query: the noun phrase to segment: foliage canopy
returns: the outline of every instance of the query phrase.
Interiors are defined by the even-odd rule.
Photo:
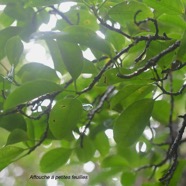
[[[44,173],[59,171],[71,166],[78,166],[88,162],[94,162],[95,170],[89,173],[88,185],[114,185],[113,177],[119,177],[121,185],[132,186],[136,184],[146,186],[171,185],[169,186],[181,185],[186,165],[184,144],[186,140],[183,136],[186,125],[186,86],[185,82],[186,72],[186,43],[185,0],[79,0],[0,0],[0,4],[3,6],[0,16],[0,75],[1,96],[0,101],[0,131],[2,135],[0,154],[0,171],[12,163],[16,163],[27,157],[33,155],[39,158],[40,171]],[[27,61],[26,54],[26,47],[27,43],[37,43],[43,46],[51,60],[52,65],[48,66],[41,61]],[[56,24],[50,31],[43,31],[41,27],[51,21],[51,17],[55,18]],[[72,3],[69,10],[63,11],[68,2]],[[42,145],[49,146],[43,153],[37,149],[42,149]],[[92,57],[86,57],[87,50]]]

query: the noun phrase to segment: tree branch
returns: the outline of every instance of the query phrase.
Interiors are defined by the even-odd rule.
[[[131,78],[139,75],[151,67],[155,66],[162,57],[171,52],[180,46],[180,41],[176,41],[175,43],[170,46],[166,49],[161,52],[152,58],[148,60],[145,66],[139,69],[131,74],[123,75],[125,74],[117,74],[118,77],[126,79],[130,79]]]
[[[99,100],[99,102],[97,106],[92,110],[88,113],[88,120],[82,133],[81,132],[81,137],[80,135],[81,139],[80,144],[81,148],[83,148],[83,141],[85,134],[85,133],[87,129],[90,126],[93,119],[96,113],[100,112],[100,111],[103,106],[105,102],[113,92],[115,89],[115,87],[113,86],[109,86],[111,87],[108,87],[104,94],[103,94]]]

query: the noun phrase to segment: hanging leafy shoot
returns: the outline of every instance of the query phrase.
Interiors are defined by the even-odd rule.
[[[37,172],[46,173],[55,172],[57,182],[61,177],[60,183],[66,185],[81,185],[80,179],[63,179],[59,174],[67,171],[69,175],[88,174],[89,179],[85,180],[85,185],[100,185],[155,186],[159,185],[174,186],[186,185],[184,177],[186,170],[185,150],[186,104],[186,25],[185,18],[186,0],[94,0],[90,1],[32,0],[0,0],[0,90],[0,170],[10,169],[9,165],[14,166],[16,171],[18,165],[24,169],[29,166],[29,170],[25,170],[24,177],[40,168]],[[86,170],[87,166],[93,170]],[[31,52],[37,50],[35,54]],[[24,160],[30,158],[28,162]]]

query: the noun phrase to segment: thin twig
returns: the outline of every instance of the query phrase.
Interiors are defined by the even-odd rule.
[[[161,58],[168,54],[169,53],[173,51],[180,46],[180,41],[176,41],[176,42],[164,50],[162,51],[158,54],[147,61],[146,65],[134,72],[130,74],[124,75],[126,74],[117,74],[118,77],[126,79],[130,79],[131,78],[139,75],[151,67],[155,66]]]
[[[108,24],[100,17],[99,16],[97,12],[98,12],[95,7],[93,7],[91,8],[94,14],[101,24],[102,25],[104,26],[110,30],[118,33],[129,39],[135,39],[133,37],[123,32],[122,30],[109,25],[110,24]]]
[[[104,94],[101,96],[98,104],[95,108],[88,113],[88,120],[82,133],[81,134],[81,138],[80,145],[82,149],[83,147],[83,141],[87,128],[89,128],[89,126],[90,126],[93,119],[95,115],[95,114],[99,112],[103,106],[105,102],[113,92],[115,89],[115,87],[113,86],[109,86],[111,87],[108,87]]]
[[[66,15],[53,6],[51,6],[51,7],[55,13],[59,15],[70,25],[74,25]]]

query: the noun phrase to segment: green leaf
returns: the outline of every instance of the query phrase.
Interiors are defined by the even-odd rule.
[[[9,164],[13,162],[16,158],[17,157],[24,151],[24,149],[19,147],[11,146],[6,146],[0,149],[0,170],[1,170],[7,166]]]
[[[82,112],[83,110],[82,105],[80,101],[76,99],[65,99],[58,101],[51,111],[50,114],[49,123],[49,127],[52,133],[57,139],[61,139],[72,135],[72,131],[77,125],[81,117]]]
[[[70,156],[72,151],[70,149],[60,148],[57,148],[53,149],[44,154],[40,161],[40,170],[45,173],[53,172],[54,171],[64,165],[68,160]]]
[[[110,30],[107,30],[105,34],[106,40],[107,41],[108,41],[112,44],[116,51],[120,51],[125,45],[125,39],[121,34],[114,32]]]
[[[185,179],[183,178],[181,173],[183,173],[185,169],[186,163],[186,161],[184,160],[180,160],[178,166],[177,166],[175,171],[173,175],[173,177],[170,182],[170,186],[174,186],[178,184],[176,183],[179,183],[181,179]]]
[[[0,0],[0,4],[2,5],[6,5],[10,3],[15,3],[15,0]],[[26,0],[18,0],[22,2]]]
[[[135,143],[141,135],[148,124],[150,119],[154,101],[151,99],[142,99],[142,100],[135,102],[124,110],[121,114],[116,120],[113,130],[114,134],[114,138],[116,142],[118,145],[129,146]]]
[[[119,155],[111,155],[107,157],[102,161],[102,167],[121,167],[126,166],[124,167],[128,166],[127,167],[130,165],[128,161],[126,159]]]
[[[94,31],[100,30],[99,29],[99,25],[97,24],[97,20],[95,16],[88,10],[79,9],[77,10],[69,11],[65,13],[65,16],[70,20],[72,24],[77,24],[78,21],[78,25],[86,27]],[[57,22],[56,28],[60,30],[64,30],[64,28],[69,27],[69,24],[63,19],[62,19]]]
[[[94,140],[95,147],[96,147],[102,156],[104,156],[108,154],[109,153],[110,145],[107,137],[105,133],[101,132],[97,134]]]
[[[77,141],[77,143],[78,147],[75,150],[75,152],[77,156],[80,161],[85,163],[86,162],[90,161],[93,157],[95,152],[95,148],[92,140],[86,136],[83,139],[83,147],[80,146],[80,141],[81,139]]]
[[[80,48],[77,44],[73,43],[65,42],[61,40],[58,40],[58,43],[60,50],[63,61],[68,71],[74,80],[76,80],[78,78],[82,71],[83,67],[83,56]]]
[[[8,137],[6,145],[8,145],[20,142],[24,142],[28,140],[28,138],[27,133],[23,130],[20,129],[16,129],[12,131]]]
[[[62,32],[40,32],[32,34],[32,37],[35,39],[56,39],[58,38],[65,41],[83,45],[91,49],[93,49],[103,52],[103,53],[108,55],[111,57],[115,55],[115,54],[110,44],[105,40],[98,36],[95,32],[90,29],[86,27],[81,26],[77,26],[73,25],[75,26],[65,28]]]
[[[35,81],[32,81],[24,84],[14,90],[7,98],[4,105],[4,109],[9,109],[15,107],[20,104],[23,103],[24,103],[38,97],[48,93],[50,93],[61,90],[61,87],[58,85],[52,82],[44,80],[39,80]]]
[[[156,9],[154,10],[161,13],[165,13],[171,15],[176,15],[183,14],[184,12],[184,6],[181,0],[159,0],[161,1],[153,0],[144,0],[144,4],[145,2],[146,4],[154,9]]]
[[[155,101],[153,110],[152,115],[153,118],[161,123],[166,124],[170,123],[169,122],[170,113],[171,109],[171,106],[167,101],[163,100],[157,100],[159,101]],[[173,120],[176,120],[177,119],[177,115],[175,111],[171,114],[173,115]]]
[[[0,127],[1,127],[9,131],[14,131],[12,130],[19,129],[26,130],[26,123],[22,115],[18,114],[12,114],[10,115],[1,116],[0,119]]]
[[[59,4],[63,1],[59,0],[46,0],[48,1],[44,0],[38,0],[40,1],[36,0],[29,0],[28,3],[27,2],[25,6],[28,7],[28,6],[35,7],[46,6],[44,7],[56,4]]]
[[[121,181],[122,185],[127,186],[131,186],[135,185],[136,174],[135,176],[134,172],[124,172],[121,176]]]
[[[10,3],[9,5],[5,7],[4,12],[4,13],[10,17],[11,17],[19,23],[19,21],[26,23],[31,17],[29,16],[32,16],[34,14],[34,10],[33,9],[29,7],[30,8],[25,8],[21,2],[17,3],[13,2],[15,3]]]
[[[116,6],[114,6],[109,10],[108,15],[113,19],[123,25],[126,25],[126,23],[133,23],[134,21],[134,15],[135,15],[137,11],[141,10],[137,17],[137,20],[143,20],[149,17],[153,17],[153,14],[149,7],[144,4],[140,2],[135,1],[131,1],[129,2],[124,2],[116,4]]]
[[[83,61],[83,66],[82,73],[88,73],[93,74],[98,72],[98,71],[95,66],[92,62],[85,59]]]
[[[132,69],[127,69],[121,68],[119,69],[115,68],[111,68],[113,69],[108,69],[102,76],[99,82],[98,81],[98,85],[102,86],[106,86],[111,85],[122,82],[126,85],[128,84],[141,85],[148,84],[153,82],[151,78],[152,78],[152,74],[151,71],[148,71],[144,72],[141,74],[139,76],[128,79],[123,79],[118,77],[117,75],[120,71],[123,74],[129,74],[134,72],[130,70]]]
[[[66,69],[64,64],[63,61],[59,47],[57,41],[56,41],[52,39],[47,39],[45,40],[49,49],[54,65],[55,69],[62,73],[63,75],[66,71]]]
[[[57,75],[55,70],[45,65],[39,63],[31,62],[33,63],[28,63],[22,66],[22,67],[17,74],[22,81],[24,83],[28,81],[38,80],[39,79],[48,80],[55,82],[59,82],[59,77]]]
[[[185,49],[186,45],[186,32],[185,30],[181,39],[181,43],[176,56],[177,56],[177,59],[181,61],[185,61],[186,59]]]
[[[5,51],[6,49],[6,54],[10,63],[16,65],[18,64],[20,58],[23,51],[23,44],[20,38],[21,37],[15,36],[11,38],[7,41],[5,48],[6,46]]]
[[[95,175],[90,177],[90,185],[94,185],[102,183],[103,181],[106,182],[104,181],[109,180],[110,183],[109,177],[110,178],[118,174],[119,171],[120,173],[121,169],[119,168],[113,168],[111,169],[101,169],[100,171],[96,171],[96,174]],[[113,185],[112,182],[111,185]]]
[[[141,186],[162,186],[162,185],[158,180],[158,183],[145,183]]]
[[[90,48],[90,49],[92,48],[100,51],[110,56],[110,57],[114,55],[114,52],[112,48],[109,43],[105,40],[101,38],[94,32],[90,29],[82,26],[72,26],[74,27],[69,27],[64,30],[64,34],[65,32],[63,39],[69,41],[79,43]]]
[[[6,42],[12,37],[20,33],[21,29],[17,27],[8,27],[0,31],[0,49],[1,47],[0,54],[0,59],[2,59],[5,55],[5,51],[4,49],[6,45]]]
[[[154,89],[154,86],[152,85],[139,85],[131,84],[133,85],[129,85],[125,86],[122,88],[120,90],[111,100],[111,108],[113,108],[119,104],[120,105],[125,108],[130,104],[133,102],[143,98]]]
[[[4,25],[2,26],[7,27],[11,25],[14,21],[14,19],[10,17],[3,12],[0,14],[0,21],[1,25]]]
[[[170,26],[172,28],[174,25],[176,29],[175,28],[175,32],[179,29],[183,30],[184,29],[185,31],[186,27],[186,23],[183,17],[182,17],[178,15],[172,15],[162,14],[158,19],[158,23],[160,23],[164,25]],[[173,29],[170,30],[173,31]]]

